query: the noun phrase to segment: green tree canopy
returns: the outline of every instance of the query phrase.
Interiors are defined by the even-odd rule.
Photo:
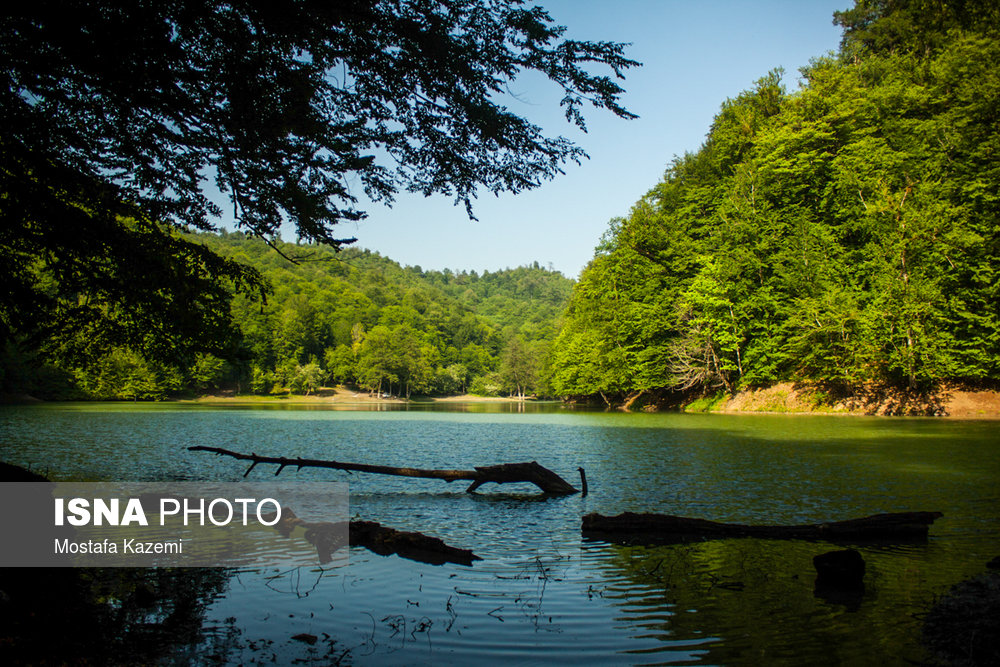
[[[754,88],[724,102],[701,149],[674,160],[663,179],[622,219],[616,219],[575,288],[554,352],[553,388],[563,394],[625,395],[648,390],[716,391],[802,380],[853,391],[871,383],[918,389],[945,382],[994,383],[1000,379],[1000,51],[1000,5],[989,1],[858,0],[855,7],[835,16],[846,31],[840,53],[804,67],[802,88],[786,93],[778,70],[760,79]]]
[[[866,0],[856,0],[855,7],[834,13],[834,22],[843,27],[842,53],[849,58],[859,57],[864,53],[884,53],[915,51],[927,53],[944,45],[948,40],[948,32],[958,30],[972,30],[987,33],[1000,27],[1000,6],[993,0]]]
[[[177,227],[211,230],[221,209],[205,192],[209,181],[230,199],[238,226],[268,240],[286,223],[293,223],[300,238],[338,247],[351,241],[334,233],[336,223],[365,217],[349,182],[375,201],[390,202],[400,190],[451,196],[469,209],[479,190],[520,192],[558,174],[566,161],[578,161],[584,153],[565,137],[551,136],[501,104],[507,85],[523,72],[540,72],[562,91],[566,119],[583,126],[582,108],[589,105],[630,118],[618,101],[623,89],[613,80],[636,63],[623,55],[623,44],[569,40],[545,11],[516,0],[342,0],[338,2],[215,0],[140,0],[133,2],[39,0],[17,6],[0,17],[0,250],[5,291],[0,296],[3,337],[69,319],[100,323],[141,349],[143,330],[159,319],[159,345],[215,335],[227,312],[224,295],[206,283],[218,283],[249,292],[263,287],[258,274],[223,260],[175,236]]]

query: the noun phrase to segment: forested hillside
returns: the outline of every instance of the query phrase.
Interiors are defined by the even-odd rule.
[[[271,290],[265,301],[243,293],[232,296],[232,333],[219,354],[201,352],[169,362],[150,359],[123,345],[102,351],[94,358],[68,353],[81,345],[42,344],[44,363],[39,365],[10,347],[5,352],[5,390],[56,398],[145,399],[229,389],[253,394],[309,394],[324,386],[346,384],[362,390],[392,395],[477,393],[484,395],[521,395],[547,392],[549,346],[573,283],[561,274],[535,265],[494,272],[426,272],[417,267],[404,267],[375,253],[349,248],[338,252],[327,246],[275,243],[277,251],[260,239],[240,233],[191,235],[217,254],[258,270]]]
[[[663,179],[622,218],[614,220],[577,285],[555,345],[553,387],[560,394],[623,398],[651,391],[715,392],[800,379],[850,392],[873,382],[912,391],[945,381],[994,382],[1000,378],[1000,40],[1000,10],[994,2],[937,3],[865,0],[835,18],[846,29],[839,54],[818,58],[802,72],[801,87],[788,93],[783,72],[772,72],[722,106],[701,149],[674,159]]]

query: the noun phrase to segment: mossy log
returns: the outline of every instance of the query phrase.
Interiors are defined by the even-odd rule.
[[[327,460],[260,456],[254,453],[246,454],[216,447],[192,446],[189,451],[204,451],[233,457],[237,459],[251,461],[251,465],[243,476],[247,477],[258,463],[278,464],[277,476],[285,467],[320,467],[355,472],[361,472],[419,478],[441,479],[447,481],[465,480],[473,482],[466,490],[471,494],[484,483],[493,482],[498,484],[524,482],[534,483],[543,493],[554,495],[570,495],[579,491],[552,471],[540,465],[536,461],[477,467],[472,470],[426,469],[350,463]]]
[[[881,514],[849,520],[799,525],[749,525],[717,522],[701,519],[659,514],[626,512],[615,516],[606,516],[595,513],[584,515],[582,523],[583,536],[615,542],[638,543],[669,543],[712,539],[749,537],[775,539],[821,540],[838,542],[851,541],[926,541],[930,524],[943,515],[939,512],[918,511],[910,512]]]

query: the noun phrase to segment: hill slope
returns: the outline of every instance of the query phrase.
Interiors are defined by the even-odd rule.
[[[865,3],[838,16],[846,32],[840,55],[815,60],[802,74],[804,83],[797,92],[786,92],[780,71],[765,76],[751,89],[724,103],[701,150],[676,159],[662,181],[612,226],[576,287],[555,347],[553,385],[558,394],[631,398],[640,393],[726,393],[788,381],[817,384],[839,393],[854,393],[874,384],[915,392],[950,382],[990,386],[1000,379],[1000,44],[992,37],[1000,27],[996,4],[969,0],[960,13],[922,3]]]
[[[236,333],[226,346],[229,352],[221,355],[201,353],[169,363],[152,361],[124,346],[105,350],[96,359],[80,360],[50,352],[46,364],[32,368],[17,350],[6,350],[4,390],[10,393],[30,393],[44,397],[65,397],[146,399],[182,393],[213,391],[223,387],[251,393],[311,393],[322,385],[348,383],[373,392],[402,395],[415,393],[450,394],[472,391],[489,395],[538,393],[546,390],[545,359],[573,281],[536,265],[492,273],[423,271],[418,267],[405,267],[376,253],[351,248],[338,253],[325,246],[275,243],[277,251],[261,240],[237,232],[192,236],[218,254],[256,268],[271,287],[265,302],[241,293],[233,297],[231,310]]]

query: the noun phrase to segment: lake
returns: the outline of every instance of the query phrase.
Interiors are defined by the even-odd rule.
[[[574,411],[555,404],[461,404],[333,409],[310,406],[220,407],[167,404],[47,404],[0,407],[0,459],[67,481],[240,481],[247,466],[236,460],[186,450],[196,444],[261,454],[428,468],[459,468],[535,460],[578,485],[577,466],[586,468],[590,494],[542,499],[531,486],[487,485],[471,496],[464,484],[310,469],[282,472],[283,480],[348,482],[351,515],[435,536],[483,557],[471,566],[428,565],[352,547],[347,565],[339,568],[137,571],[125,586],[122,574],[91,573],[100,608],[118,609],[111,641],[141,635],[128,650],[148,650],[143,660],[171,663],[466,664],[497,662],[603,664],[771,664],[902,663],[921,660],[921,616],[951,585],[983,571],[986,562],[1000,553],[1000,441],[997,422],[823,416],[634,414]],[[810,523],[907,510],[941,510],[926,544],[858,545],[868,565],[863,597],[831,600],[814,592],[813,556],[842,546],[816,542],[733,539],[664,546],[625,546],[581,538],[580,517],[589,512],[651,511],[740,523]],[[249,478],[271,482],[275,467],[260,465]],[[122,619],[128,601],[136,602],[139,620]]]

